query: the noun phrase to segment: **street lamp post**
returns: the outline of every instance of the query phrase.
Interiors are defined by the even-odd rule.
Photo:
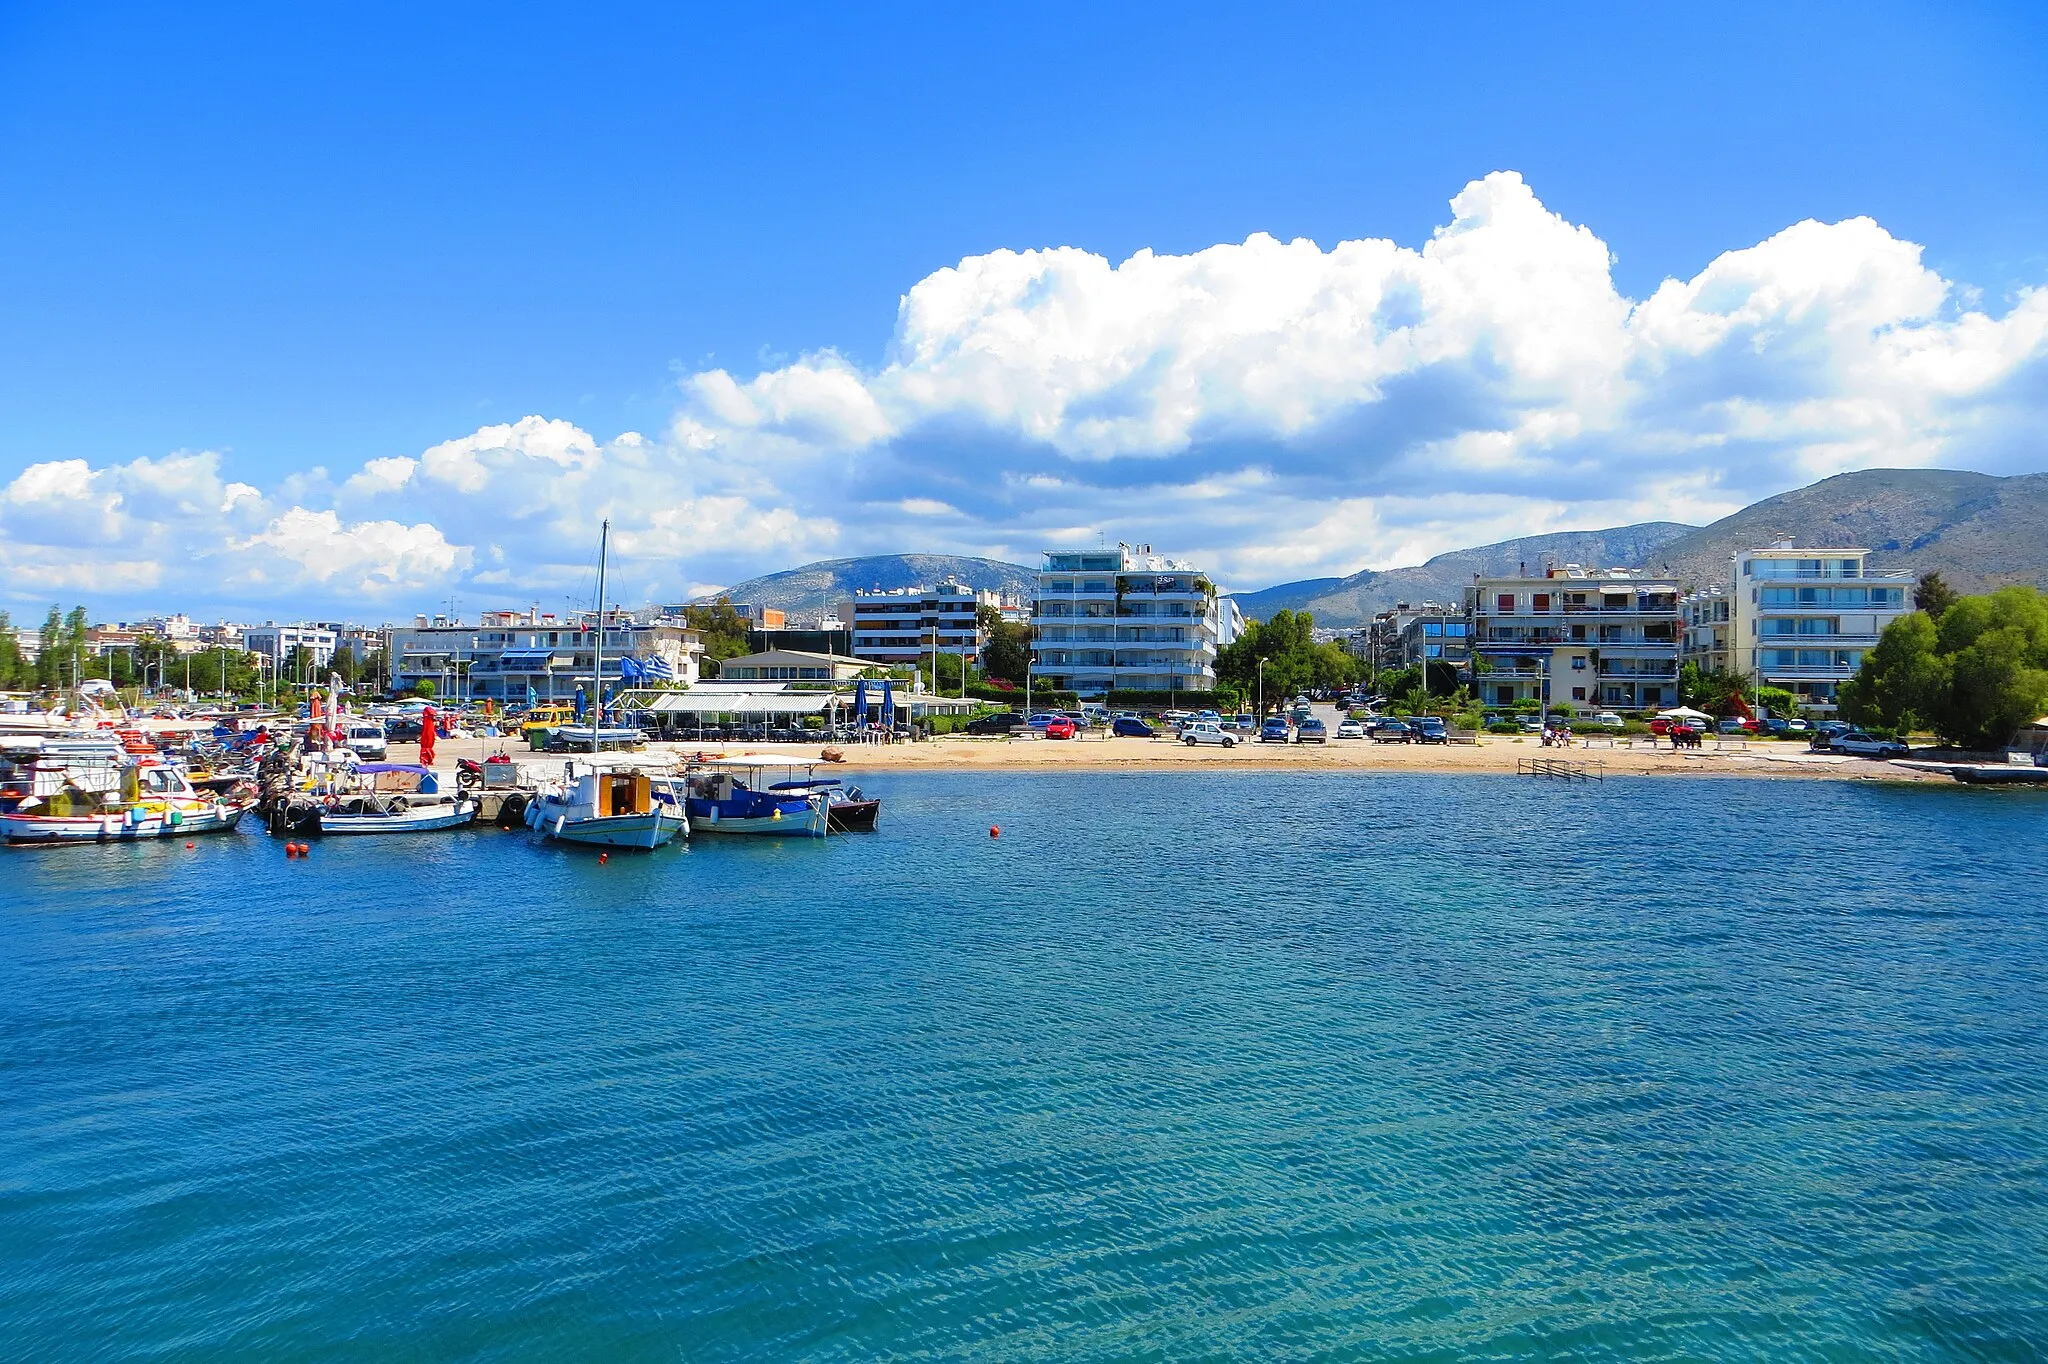
[[[1263,688],[1263,671],[1266,661],[1262,657],[1258,662],[1258,703],[1259,709],[1258,718],[1262,725],[1264,721]]]

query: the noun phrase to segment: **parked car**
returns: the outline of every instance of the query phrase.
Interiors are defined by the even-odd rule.
[[[1803,718],[1793,717],[1786,720],[1787,730],[1793,734],[1806,734],[1811,732],[1811,725]]]
[[[1227,748],[1234,747],[1238,741],[1236,735],[1225,730],[1214,720],[1192,722],[1183,728],[1180,735],[1182,741],[1189,746],[1204,744],[1216,744]]]
[[[963,727],[964,732],[971,735],[1008,735],[1023,722],[1023,717],[1015,712],[1003,712],[974,718]]]
[[[1157,732],[1145,721],[1134,716],[1119,716],[1112,723],[1112,733],[1117,736],[1150,738],[1155,737]]]
[[[1774,736],[1781,736],[1790,733],[1790,724],[1785,718],[1773,716],[1760,722],[1764,731]]]
[[[1518,728],[1525,734],[1540,734],[1544,727],[1544,721],[1540,715],[1520,715],[1516,721]]]
[[[1074,739],[1078,729],[1075,721],[1063,715],[1051,717],[1044,729],[1045,739]]]
[[[1025,722],[1029,728],[1042,732],[1048,728],[1053,722],[1062,720],[1066,718],[1055,713],[1039,713],[1031,716]]]
[[[1441,717],[1425,716],[1416,719],[1413,724],[1415,742],[1426,744],[1448,744],[1448,730],[1445,722]]]
[[[1882,739],[1857,729],[1851,729],[1833,736],[1829,746],[1832,751],[1852,756],[1880,759],[1909,757],[1910,750],[1907,744],[1896,740]]]
[[[1719,720],[1716,726],[1717,732],[1723,735],[1744,734],[1748,732],[1748,725],[1741,717],[1729,716]]]
[[[1606,728],[1618,730],[1624,728],[1624,721],[1620,715],[1611,711],[1603,711],[1593,716],[1593,722]]]
[[[1365,728],[1359,721],[1348,718],[1340,722],[1335,732],[1335,737],[1339,739],[1359,739],[1365,736]]]
[[[1249,735],[1257,735],[1259,724],[1257,717],[1250,713],[1238,713],[1232,717],[1225,727],[1231,729],[1242,736]]]
[[[384,727],[381,723],[356,721],[347,726],[344,738],[346,746],[360,758],[382,761],[387,755],[387,739]]]
[[[1285,718],[1273,717],[1265,721],[1259,733],[1259,740],[1262,744],[1275,742],[1284,744],[1291,741],[1291,728]]]
[[[1299,721],[1296,731],[1296,743],[1327,744],[1329,736],[1324,721],[1309,715]]]
[[[1367,732],[1370,738],[1376,742],[1412,742],[1415,731],[1406,723],[1398,719],[1384,718],[1374,723]]]
[[[1169,709],[1161,714],[1161,719],[1165,724],[1177,728],[1193,718],[1189,712],[1173,709]]]

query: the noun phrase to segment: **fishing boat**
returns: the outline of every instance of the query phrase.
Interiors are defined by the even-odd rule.
[[[12,774],[0,810],[0,838],[13,845],[132,841],[233,831],[250,804],[198,792],[178,766],[153,756],[128,753],[118,739],[38,740],[10,747],[6,757]]]
[[[694,829],[700,832],[824,837],[831,831],[829,795],[817,782],[786,782],[777,787],[762,779],[764,771],[810,766],[791,762],[783,757],[708,758],[687,775],[685,806]]]
[[[349,835],[421,833],[462,827],[475,821],[481,802],[463,790],[451,795],[440,792],[436,775],[430,768],[407,764],[373,763],[350,767],[322,784],[327,788],[299,794],[271,809],[269,830],[274,834],[294,836],[318,834]]]
[[[657,798],[654,779],[643,771],[572,759],[560,781],[543,784],[528,803],[526,813],[527,826],[546,839],[592,846],[654,849],[689,831],[688,815],[671,800]]]
[[[568,762],[561,780],[542,785],[527,806],[526,823],[544,838],[589,846],[655,849],[688,830],[688,817],[669,802],[655,800],[653,780],[643,771],[606,764],[598,758],[606,732],[602,678],[609,521],[602,524],[598,567],[591,695],[594,699],[587,729],[589,759]]]

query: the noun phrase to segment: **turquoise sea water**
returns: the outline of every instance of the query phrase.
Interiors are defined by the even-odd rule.
[[[884,832],[820,843],[732,839],[598,861],[496,832],[322,845],[302,864],[256,833],[175,845],[13,852],[0,859],[0,1355],[26,1359],[2026,1359],[2048,1352],[2048,797],[1824,782],[1645,779],[1578,789],[1493,777],[1213,774],[882,777]]]

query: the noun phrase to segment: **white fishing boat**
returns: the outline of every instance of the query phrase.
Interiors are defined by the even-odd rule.
[[[474,821],[481,805],[477,798],[462,790],[452,795],[440,793],[437,776],[429,769],[418,765],[377,763],[357,765],[354,774],[359,790],[327,797],[318,814],[317,833],[346,835],[424,833],[462,827]]]
[[[601,528],[591,686],[592,708],[587,725],[577,727],[586,734],[590,759],[568,762],[561,780],[543,784],[526,808],[527,825],[544,838],[590,846],[654,849],[688,831],[688,817],[669,800],[657,800],[651,776],[637,769],[606,764],[597,758],[607,733],[618,732],[605,726],[605,708],[601,684],[605,625],[605,595],[609,520]]]
[[[233,831],[249,804],[197,791],[179,767],[155,758],[127,753],[117,740],[32,740],[7,752],[10,775],[0,807],[0,840],[16,845],[135,841]]]
[[[674,801],[656,798],[654,779],[646,772],[579,761],[569,763],[561,780],[543,784],[526,807],[526,824],[544,838],[592,846],[654,849],[689,831],[689,821]]]

